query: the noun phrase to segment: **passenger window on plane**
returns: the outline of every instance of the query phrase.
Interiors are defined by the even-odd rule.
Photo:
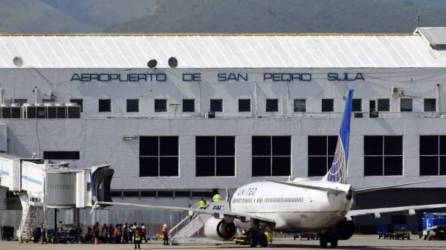
[[[111,112],[111,99],[99,99],[98,102],[98,111],[101,112]]]
[[[154,102],[155,112],[167,112],[167,100],[165,99],[155,99]]]
[[[334,100],[332,99],[322,99],[321,106],[322,106],[321,111],[324,112],[333,112],[334,110]]]

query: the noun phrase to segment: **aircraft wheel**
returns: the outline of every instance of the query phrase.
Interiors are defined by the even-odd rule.
[[[326,236],[325,235],[321,235],[319,239],[319,243],[321,248],[326,248],[328,244],[328,241]]]
[[[332,239],[330,240],[330,244],[332,248],[337,248],[338,246],[338,238],[337,240],[336,236],[332,236]]]

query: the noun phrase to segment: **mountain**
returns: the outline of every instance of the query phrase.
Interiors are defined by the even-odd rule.
[[[446,26],[446,1],[442,0],[220,0],[134,0],[128,1],[114,0],[0,0],[0,32],[411,32],[418,26]]]
[[[193,0],[183,1],[166,0],[160,1],[156,13],[124,23],[115,25],[105,30],[111,32],[412,32],[418,25],[431,26],[446,26],[446,1],[436,0],[301,0],[236,0],[214,1]]]
[[[71,31],[84,31],[86,32],[95,30],[99,30],[93,26],[84,24],[66,14],[65,12],[58,10],[51,6],[41,1],[35,0],[31,1],[25,0],[0,0],[0,32],[64,32],[68,30]]]

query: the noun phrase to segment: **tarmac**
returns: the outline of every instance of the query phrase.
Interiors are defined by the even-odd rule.
[[[350,239],[345,241],[339,241],[339,246],[337,249],[355,250],[353,249],[379,250],[391,250],[395,249],[408,250],[439,249],[446,250],[446,241],[426,241],[414,236],[411,240],[387,240],[380,239],[375,235],[359,235],[354,236]],[[0,241],[0,250],[25,250],[29,249],[36,250],[42,250],[46,249],[55,250],[75,250],[92,249],[103,250],[126,249],[134,249],[133,245],[129,244],[101,244],[97,245],[87,244],[47,244],[19,243],[16,241]],[[252,249],[248,246],[241,246],[230,242],[219,245],[211,244],[192,245],[187,244],[176,246],[163,246],[161,241],[153,241],[141,245],[141,249],[229,249]],[[273,245],[266,249],[319,249],[318,241],[314,240],[286,239],[275,239]],[[257,249],[263,249],[259,247]]]

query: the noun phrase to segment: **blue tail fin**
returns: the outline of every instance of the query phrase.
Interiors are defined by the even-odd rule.
[[[344,183],[344,185],[347,181],[347,168],[349,148],[350,125],[352,109],[353,90],[349,90],[347,93],[347,98],[343,115],[341,126],[339,133],[334,157],[331,167],[327,173],[323,178],[323,180],[331,182]]]

